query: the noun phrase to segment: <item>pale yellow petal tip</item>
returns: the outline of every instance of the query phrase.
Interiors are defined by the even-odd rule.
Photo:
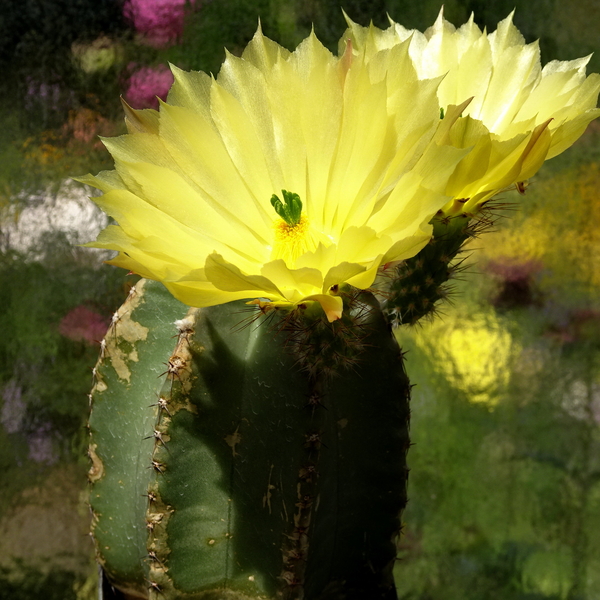
[[[90,186],[93,186],[93,182],[95,181],[95,177],[91,174],[89,173],[84,175],[71,177],[70,179],[75,182]]]
[[[355,24],[353,20],[352,20],[344,9],[345,8],[341,8],[344,20],[345,20],[348,27],[352,27]]]
[[[147,133],[158,134],[158,111],[151,109],[134,109],[128,104],[122,96],[120,98],[125,117],[124,118],[127,129],[129,134],[142,133]]]

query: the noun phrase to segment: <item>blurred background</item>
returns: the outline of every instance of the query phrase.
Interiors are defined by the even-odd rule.
[[[318,37],[334,51],[345,26],[338,0],[1,0],[0,15],[0,445],[0,599],[92,600],[97,586],[86,501],[86,422],[93,367],[112,312],[122,302],[134,278],[103,263],[107,255],[77,245],[93,239],[106,222],[87,199],[91,192],[69,178],[112,167],[99,138],[124,133],[119,95],[136,108],[157,106],[156,96],[164,98],[172,80],[166,63],[217,73],[226,48],[236,54],[249,42],[260,18],[265,34],[292,50],[314,25]],[[472,243],[468,253],[469,268],[456,283],[452,304],[443,305],[441,318],[415,328],[398,330],[413,384],[410,496],[396,573],[400,599],[409,600],[594,600],[600,596],[600,129],[594,122],[574,148],[545,165],[522,197],[508,192],[500,199],[509,205],[493,230]],[[574,59],[597,50],[600,27],[600,0],[446,0],[445,17],[458,26],[474,11],[477,24],[490,30],[516,6],[515,22],[528,41],[540,40],[543,61]],[[347,0],[341,4],[353,21],[386,27],[386,13],[407,27],[426,29],[440,11],[440,0]],[[591,59],[589,71],[600,71],[600,55]]]

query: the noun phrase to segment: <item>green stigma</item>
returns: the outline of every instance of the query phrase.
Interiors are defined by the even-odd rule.
[[[443,120],[445,115],[445,112],[443,107],[441,107],[440,110],[440,119]]]
[[[293,226],[297,225],[301,221],[302,204],[299,195],[282,189],[283,203],[277,195],[273,194],[270,201],[273,207],[277,213],[288,225]]]

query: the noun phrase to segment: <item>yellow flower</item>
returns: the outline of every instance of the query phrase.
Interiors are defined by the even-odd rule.
[[[444,143],[448,128],[459,118],[456,110],[441,122],[435,86],[418,78],[409,56],[392,48],[369,62],[353,55],[350,45],[336,58],[312,34],[290,53],[258,31],[240,58],[228,55],[216,80],[201,72],[185,73],[173,67],[175,83],[159,111],[125,109],[129,135],[103,141],[115,159],[115,170],[81,180],[105,192],[93,200],[119,223],[104,230],[92,246],[119,251],[112,263],[163,283],[178,299],[191,306],[208,306],[240,299],[254,299],[259,306],[290,305],[317,301],[331,321],[341,317],[343,305],[338,289],[345,283],[361,289],[370,288],[381,264],[413,257],[431,238],[430,219],[450,198],[444,193],[451,173],[467,151]]]
[[[349,28],[342,40],[343,45],[350,39],[356,52],[366,54],[366,60],[372,59],[380,52],[399,46],[406,46],[421,80],[439,81],[438,95],[442,117],[449,105],[457,105],[470,100],[456,126],[449,130],[447,141],[461,148],[472,148],[450,179],[447,193],[455,199],[443,209],[446,214],[475,213],[484,202],[503,189],[520,183],[534,175],[546,159],[552,158],[572,145],[584,131],[588,123],[600,114],[600,110],[595,109],[600,86],[600,75],[593,74],[586,78],[585,68],[590,57],[565,62],[551,61],[542,70],[538,42],[528,44],[512,22],[513,13],[499,23],[496,31],[490,34],[481,31],[472,19],[458,29],[445,20],[441,11],[436,23],[424,33],[406,29],[393,21],[387,30],[360,27],[347,18]]]

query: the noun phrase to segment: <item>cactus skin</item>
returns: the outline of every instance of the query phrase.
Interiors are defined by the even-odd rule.
[[[90,479],[93,532],[100,561],[114,585],[134,597],[171,600],[230,599],[335,600],[396,599],[392,575],[401,512],[406,502],[409,385],[400,351],[373,295],[366,293],[347,293],[344,320],[329,324],[317,307],[301,307],[292,312],[272,311],[241,327],[247,307],[240,302],[204,309],[189,309],[170,297],[161,284],[142,280],[118,313],[97,366],[90,422],[92,467]]]
[[[89,420],[90,440],[89,454],[92,461],[89,477],[91,484],[92,532],[97,544],[100,562],[115,585],[132,596],[146,597],[148,567],[142,559],[147,555],[146,545],[147,535],[144,519],[138,517],[145,512],[147,504],[146,493],[152,477],[148,457],[152,452],[154,441],[147,437],[155,421],[156,408],[148,405],[156,403],[163,384],[160,377],[172,347],[172,322],[186,313],[187,308],[164,295],[156,295],[153,307],[147,306],[143,299],[143,284],[133,289],[126,302],[115,314],[111,327],[101,346],[101,356],[94,370],[94,384],[91,395],[93,409]],[[155,312],[160,312],[162,321],[156,319]]]

